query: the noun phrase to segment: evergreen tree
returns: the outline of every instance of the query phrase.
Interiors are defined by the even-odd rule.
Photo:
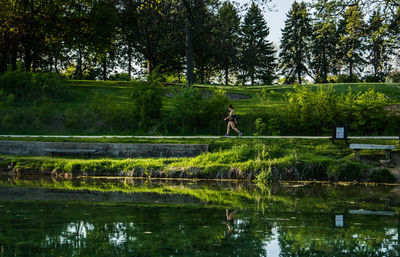
[[[241,31],[242,46],[241,53],[241,68],[244,73],[242,77],[244,81],[249,77],[253,86],[256,80],[260,80],[264,83],[271,83],[275,76],[274,72],[276,67],[275,58],[275,54],[276,52],[271,42],[266,39],[269,34],[269,29],[259,7],[253,2],[245,16]]]
[[[388,24],[385,24],[384,19],[380,13],[380,12],[375,10],[371,16],[368,22],[367,47],[368,53],[368,62],[373,68],[374,76],[378,78],[382,81],[384,80],[384,76],[387,75],[390,65],[390,57],[393,53],[393,44],[391,43]]]
[[[192,33],[193,45],[192,43],[193,51],[193,56],[195,69],[196,81],[202,84],[205,82],[206,77],[215,69],[216,63],[215,52],[216,54],[216,41],[218,36],[214,28],[216,27],[216,15],[204,2],[202,3],[199,1],[197,8],[193,11],[192,16],[192,30],[191,28]]]
[[[220,8],[218,13],[217,22],[217,27],[216,25],[218,39],[217,52],[217,62],[220,70],[224,70],[225,80],[225,84],[228,85],[229,83],[229,73],[237,68],[238,64],[238,53],[240,45],[239,37],[240,31],[240,18],[236,9],[232,3],[228,2],[224,2]]]
[[[285,22],[285,27],[282,31],[281,49],[280,58],[280,67],[285,76],[289,78],[296,76],[300,85],[302,82],[302,77],[308,70],[307,63],[309,59],[309,47],[311,39],[311,27],[310,20],[306,5],[304,2],[300,3],[294,2],[291,9],[287,15],[287,19]]]
[[[358,5],[354,5],[347,8],[343,15],[343,19],[341,20],[339,25],[340,37],[340,47],[342,55],[342,59],[344,63],[348,66],[347,70],[348,70],[350,78],[352,78],[355,69],[361,67],[362,64],[365,64],[363,57],[365,50],[364,42],[364,38],[365,24],[363,20],[363,15]]]
[[[334,9],[329,5],[324,5],[325,1],[319,1],[315,7],[317,11],[314,18],[312,38],[311,49],[312,47],[312,57],[311,66],[313,70],[315,82],[319,82],[326,83],[330,73],[336,74],[338,71],[337,67],[338,65],[338,56],[337,52],[339,39],[337,33],[336,21],[334,15]]]

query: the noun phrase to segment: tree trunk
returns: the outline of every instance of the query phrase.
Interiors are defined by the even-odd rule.
[[[58,73],[59,72],[58,69],[58,59],[59,58],[55,57],[54,62],[55,72]]]
[[[103,61],[103,81],[107,80],[107,58],[108,57],[104,56]]]
[[[132,62],[132,49],[129,45],[128,48],[128,74],[130,80],[131,78]]]
[[[254,83],[255,77],[253,69],[251,72],[251,85],[254,86]]]
[[[225,69],[225,85],[229,85],[229,69],[227,66]]]
[[[25,69],[28,73],[30,71],[31,67],[31,61],[32,63],[30,49],[29,47],[26,47],[24,53],[24,63]]]
[[[326,49],[324,47],[323,51],[323,55],[322,74],[323,78],[322,76],[322,81],[323,83],[327,83],[327,78],[328,70],[327,72],[328,68],[327,63],[326,53]]]
[[[353,74],[353,63],[350,59],[349,68],[349,72],[350,80],[352,78]]]
[[[194,76],[193,73],[194,69],[193,58],[192,37],[191,26],[191,15],[190,10],[187,10],[186,29],[185,27],[186,37],[186,63],[187,67],[186,68],[186,72],[187,82],[189,87],[193,84],[194,80]]]
[[[299,84],[302,84],[301,72],[299,70],[297,73],[298,76],[298,80]]]
[[[76,74],[78,78],[78,79],[82,79],[83,78],[82,73],[82,50],[80,46],[78,49],[78,58],[77,69]]]
[[[17,69],[17,52],[15,48],[13,47],[11,51],[10,61],[11,67],[11,68],[13,71]]]

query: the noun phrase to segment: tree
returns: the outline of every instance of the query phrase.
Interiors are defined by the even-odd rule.
[[[358,5],[354,5],[347,8],[343,15],[343,19],[339,22],[340,40],[340,47],[342,55],[343,62],[348,65],[348,70],[350,78],[354,77],[353,76],[353,71],[361,65],[365,63],[363,56],[365,51],[365,47],[363,42],[364,38],[365,24],[363,20],[363,15]]]
[[[388,71],[389,64],[390,60],[390,55],[393,54],[393,46],[390,39],[389,27],[388,24],[384,22],[384,18],[379,11],[374,11],[368,22],[367,38],[367,42],[368,58],[368,62],[373,66],[374,76],[378,78],[382,81],[384,80],[384,77]]]
[[[300,3],[294,2],[291,9],[287,15],[287,19],[285,22],[285,27],[282,31],[281,49],[280,58],[280,68],[285,75],[290,78],[297,75],[298,82],[301,84],[303,75],[308,72],[307,62],[309,62],[311,37],[312,32],[311,27],[310,20],[306,5],[304,2]]]
[[[182,24],[183,15],[174,0],[158,1],[160,0],[153,0],[149,1],[140,1],[140,4],[135,14],[130,15],[137,15],[137,24],[136,41],[135,49],[143,56],[146,61],[147,67],[147,73],[151,73],[157,66],[160,66],[160,72],[169,71],[173,69],[180,69],[181,65],[179,56],[184,56],[184,28]]]
[[[241,67],[244,73],[243,76],[243,81],[250,77],[251,85],[254,85],[256,79],[260,80],[264,83],[270,83],[274,78],[274,71],[276,66],[275,61],[275,51],[272,43],[267,40],[267,36],[269,35],[269,29],[259,7],[253,2],[245,16],[244,21],[242,25],[241,32],[242,47],[241,52]]]
[[[195,67],[196,80],[200,82],[200,83],[204,83],[205,77],[209,75],[215,68],[216,64],[216,53],[217,51],[216,42],[218,39],[217,31],[214,29],[217,25],[216,16],[212,9],[204,2],[199,2],[197,8],[193,11],[192,16],[192,30],[191,28],[193,44],[192,42],[194,67]]]
[[[326,83],[329,73],[338,73],[338,56],[337,52],[339,39],[337,33],[336,21],[334,13],[334,6],[328,3],[324,0],[318,0],[318,2],[313,6],[316,11],[313,24],[312,42],[311,45],[312,57],[311,66],[313,70],[315,81]]]
[[[113,61],[115,54],[114,44],[116,39],[116,32],[117,24],[119,23],[117,14],[116,5],[116,1],[102,1],[98,0],[93,3],[90,15],[91,17],[89,25],[91,30],[91,40],[90,45],[92,48],[97,60],[101,64],[102,68],[102,79],[107,81],[108,70],[109,66],[113,66]]]
[[[216,26],[218,42],[217,43],[217,61],[219,68],[224,71],[225,79],[225,84],[228,85],[229,83],[229,72],[237,68],[238,64],[238,55],[240,44],[239,36],[240,34],[240,18],[238,12],[233,4],[229,2],[224,2],[220,8],[218,12],[217,19],[217,26]]]

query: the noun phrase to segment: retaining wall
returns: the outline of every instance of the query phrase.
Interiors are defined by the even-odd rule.
[[[199,155],[199,154],[208,150],[208,144],[140,144],[118,143],[86,143],[64,142],[46,142],[24,141],[6,141],[0,141],[0,154],[7,155],[42,156],[51,155],[51,152],[44,150],[47,149],[80,149],[97,150],[90,156],[109,157],[142,158],[143,157],[190,157]],[[78,156],[81,154],[67,154]],[[68,155],[60,153],[56,155]]]

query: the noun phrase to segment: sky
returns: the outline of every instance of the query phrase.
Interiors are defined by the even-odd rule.
[[[286,15],[290,9],[292,4],[293,4],[294,0],[272,0],[271,6],[274,6],[274,11],[272,12],[265,9],[264,16],[270,29],[270,34],[268,39],[274,43],[278,48],[280,41],[281,35],[281,31],[284,27],[284,23],[286,19]],[[241,4],[252,2],[249,0],[234,0]],[[302,0],[305,2],[310,2],[310,0]],[[302,2],[300,1],[298,0],[298,2]]]

